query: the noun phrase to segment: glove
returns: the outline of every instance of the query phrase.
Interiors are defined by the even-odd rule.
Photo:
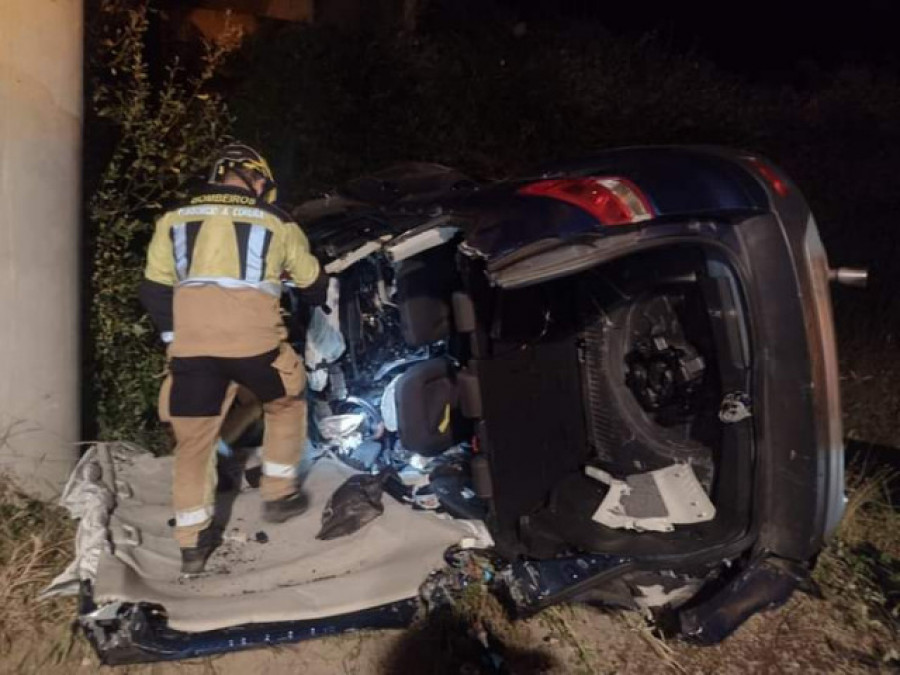
[[[303,288],[298,288],[298,292],[301,298],[309,305],[314,307],[319,306],[326,306],[330,278],[324,271],[320,271],[319,275],[316,279],[310,286]]]

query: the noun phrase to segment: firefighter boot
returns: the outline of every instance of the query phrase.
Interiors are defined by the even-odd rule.
[[[181,548],[181,556],[182,562],[181,573],[188,575],[199,574],[203,572],[208,559],[220,542],[220,538],[218,532],[211,527],[204,528],[198,536],[196,547]]]
[[[309,503],[307,495],[298,489],[297,491],[291,494],[282,498],[264,502],[263,511],[263,519],[268,522],[273,523],[281,523],[291,518],[302,514],[308,509]]]

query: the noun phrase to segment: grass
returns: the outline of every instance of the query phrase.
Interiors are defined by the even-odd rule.
[[[892,494],[900,480],[900,475],[890,469],[877,469],[870,475],[850,472],[847,482],[848,500],[844,517],[839,528],[838,541],[852,549],[868,545],[893,558],[900,559],[900,505],[892,503]]]
[[[571,607],[561,606],[554,606],[545,611],[546,619],[550,626],[555,629],[559,636],[571,646],[575,652],[577,669],[586,673],[596,672],[596,668],[591,649],[573,628],[565,613],[572,613]]]
[[[899,476],[895,472],[882,469],[870,475],[851,474],[848,484],[848,501],[846,511],[836,539],[821,557],[814,575],[829,600],[845,610],[849,625],[861,631],[869,631],[874,626],[880,626],[892,636],[896,644],[900,645],[900,512],[891,501],[891,495]],[[891,657],[900,665],[900,650]]]
[[[73,549],[74,525],[63,509],[24,497],[5,481],[0,481],[0,605],[3,609],[0,615],[0,670],[17,673],[38,673],[49,667],[83,657],[86,647],[73,631],[72,626],[76,613],[76,604],[73,598],[56,598],[40,602],[36,597],[69,562]]]
[[[829,647],[863,669],[882,669],[895,671],[900,665],[900,623],[897,608],[897,593],[900,588],[900,561],[880,551],[868,543],[853,547],[839,538],[821,556],[814,577],[819,584],[830,612],[838,621],[824,622],[823,633]]]

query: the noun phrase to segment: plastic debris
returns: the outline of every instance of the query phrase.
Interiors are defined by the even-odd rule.
[[[324,439],[331,441],[346,438],[358,430],[365,420],[365,415],[361,413],[333,415],[318,420],[317,424],[319,431]]]
[[[346,349],[346,343],[340,330],[338,309],[339,287],[337,279],[331,279],[327,294],[328,313],[317,307],[313,310],[307,332],[304,359],[309,371],[308,386],[312,391],[323,391],[328,381],[328,365],[336,361]]]
[[[346,454],[351,452],[363,443],[362,427],[366,420],[365,413],[349,413],[329,416],[316,421],[319,432],[328,445],[339,452]]]
[[[689,464],[674,464],[663,469],[640,474],[634,474],[620,480],[593,466],[586,467],[585,474],[609,486],[609,491],[592,517],[594,521],[608,527],[641,531],[670,532],[676,524],[689,524],[709,521],[715,518],[716,510]]]
[[[384,471],[379,474],[360,474],[352,476],[343,483],[330,497],[322,513],[322,527],[316,538],[322,540],[329,540],[354,533],[383,513],[384,509],[382,502],[383,486],[385,481],[392,472]]]
[[[397,384],[402,375],[396,375],[388,384],[383,391],[380,406],[381,415],[386,429],[391,432],[396,432],[399,428],[396,401],[395,396]]]
[[[727,424],[731,424],[739,422],[752,416],[751,401],[749,396],[743,392],[733,392],[726,395],[723,399],[720,407],[719,416],[720,421]]]

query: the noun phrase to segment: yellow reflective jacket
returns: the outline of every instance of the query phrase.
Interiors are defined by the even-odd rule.
[[[276,297],[281,295],[281,273],[287,271],[300,288],[309,287],[318,277],[320,269],[318,261],[310,254],[308,241],[302,230],[279,209],[259,200],[247,191],[225,186],[211,186],[209,191],[196,195],[162,215],[157,222],[148,253],[145,277],[151,281],[170,286],[214,284],[228,288],[255,288]]]
[[[175,334],[170,354],[177,356],[250,356],[275,348],[284,335],[279,309],[282,274],[287,272],[300,289],[312,286],[320,277],[320,264],[310,252],[307,237],[287,214],[243,189],[211,184],[206,191],[195,194],[166,212],[158,219],[148,251],[144,282],[140,291],[141,299],[163,336]]]

